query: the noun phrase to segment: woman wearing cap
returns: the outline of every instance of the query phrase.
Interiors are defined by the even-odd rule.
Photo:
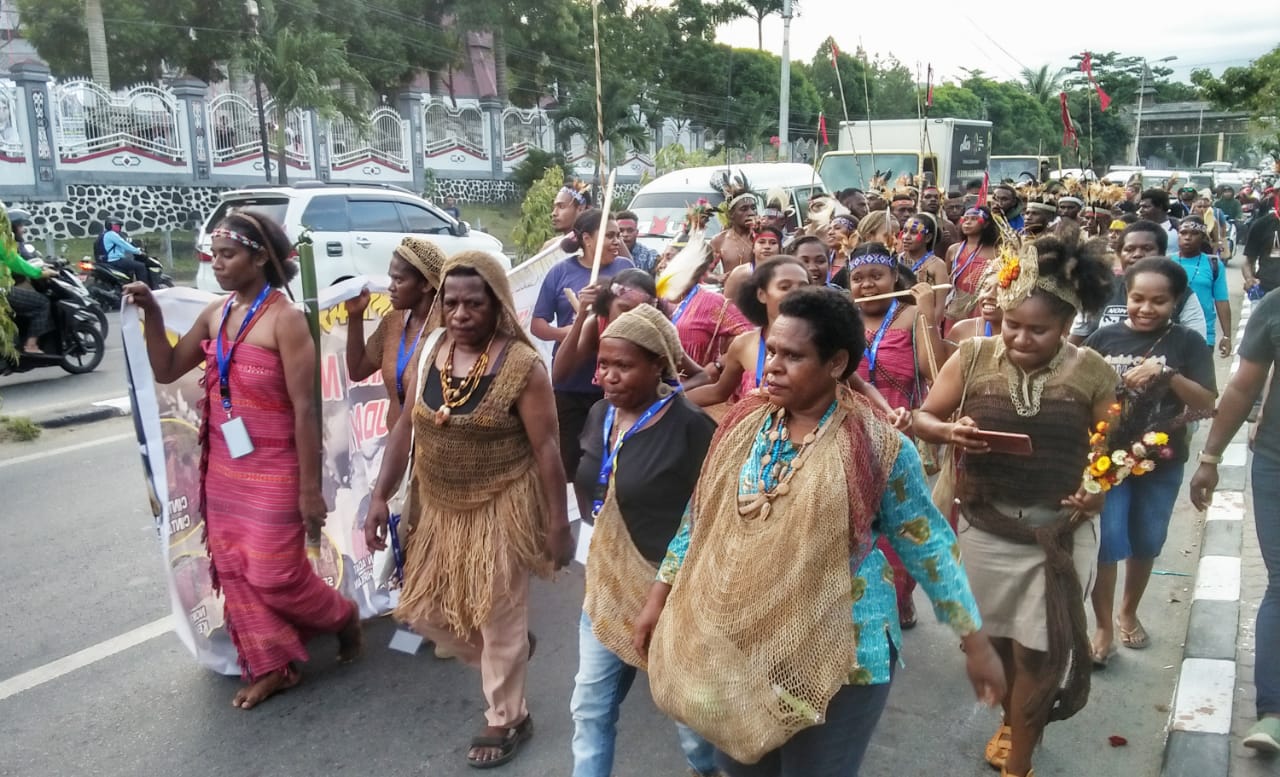
[[[380,369],[389,400],[386,422],[387,429],[394,429],[404,402],[406,373],[417,363],[429,313],[435,301],[445,256],[433,242],[422,238],[406,237],[395,250],[388,269],[389,279],[388,294],[394,313],[384,316],[366,344],[363,333],[364,314],[370,302],[370,294],[366,289],[357,297],[347,301],[348,327],[346,362],[350,382],[361,382]],[[393,351],[392,343],[399,343]]]
[[[613,319],[600,338],[597,379],[606,396],[591,409],[580,442],[584,452],[575,478],[581,515],[593,517],[595,528],[587,561],[586,597],[579,627],[579,666],[570,708],[575,728],[573,740],[574,777],[608,777],[612,772],[618,712],[644,659],[632,647],[630,623],[642,607],[667,546],[677,533],[716,424],[680,392],[677,360],[684,354],[674,327],[656,308],[643,304]],[[713,748],[685,726],[677,726],[681,746],[691,770],[703,777],[716,773]]]
[[[969,677],[980,699],[992,704],[1005,693],[1002,669],[982,626],[950,528],[931,503],[917,451],[878,411],[844,384],[863,357],[862,322],[848,295],[829,288],[795,290],[785,297],[769,333],[765,388],[734,406],[714,438],[681,529],[672,542],[633,629],[633,646],[649,660],[650,684],[657,706],[687,723],[719,748],[718,765],[731,777],[843,777],[856,774],[887,700],[901,638],[887,561],[876,547],[878,536],[887,536],[929,593],[938,618],[962,638]]]
[[[1107,417],[1115,396],[1116,374],[1097,352],[1071,345],[1065,338],[1078,310],[1098,310],[1110,289],[1112,269],[1100,244],[1047,237],[1023,248],[1021,255],[1005,248],[997,278],[997,300],[1004,313],[1001,337],[968,339],[943,367],[914,423],[920,438],[964,450],[956,491],[960,516],[960,547],[984,622],[1004,663],[1010,693],[1003,699],[1004,722],[986,746],[985,759],[1007,777],[1030,777],[1032,752],[1050,721],[1069,718],[1085,706],[1089,689],[1090,647],[1084,604],[1097,560],[1097,517],[1103,496],[1085,491],[1083,477],[1093,426]],[[1028,435],[1031,445],[1029,455],[993,451],[979,430]]]
[[[565,477],[559,454],[552,387],[541,358],[519,323],[505,268],[487,252],[467,251],[451,257],[443,267],[440,303],[430,317],[420,362],[410,370],[404,412],[387,440],[382,468],[374,488],[365,525],[365,542],[374,550],[386,549],[390,500],[409,462],[410,531],[404,546],[404,582],[395,616],[469,665],[480,668],[487,707],[485,728],[471,742],[465,758],[472,767],[489,768],[509,762],[534,731],[525,699],[526,670],[534,647],[529,630],[528,588],[531,573],[546,576],[569,562],[574,547],[567,516]]]
[[[984,206],[976,206],[966,210],[960,222],[960,230],[965,240],[952,246],[949,250],[947,259],[953,287],[946,300],[944,326],[948,329],[957,322],[972,316],[976,306],[978,286],[987,264],[996,257],[999,231],[990,210]]]
[[[291,242],[277,222],[252,210],[230,214],[211,232],[214,275],[229,296],[212,301],[175,345],[170,343],[159,304],[145,282],[125,285],[125,299],[143,310],[148,357],[157,383],[168,384],[203,365],[205,393],[200,438],[202,451],[200,497],[213,579],[224,600],[226,629],[238,653],[244,685],[234,696],[232,706],[247,710],[302,681],[297,665],[308,658],[304,638],[318,633],[337,633],[340,661],[354,660],[363,648],[358,607],[324,582],[307,559],[304,534],[320,530],[328,512],[321,486],[321,447],[315,391],[316,350],[305,316],[280,292],[297,273],[297,264],[290,260]]]

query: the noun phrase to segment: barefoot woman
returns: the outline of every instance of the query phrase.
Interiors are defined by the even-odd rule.
[[[313,384],[317,354],[304,316],[279,291],[298,270],[287,258],[291,245],[282,228],[266,216],[244,211],[226,218],[212,233],[213,270],[220,286],[231,294],[210,304],[175,346],[169,343],[160,308],[145,283],[129,283],[124,292],[143,310],[149,360],[157,383],[171,383],[204,362],[206,395],[203,408],[201,494],[214,585],[224,594],[226,625],[239,654],[243,678],[249,683],[234,696],[233,705],[246,710],[301,681],[295,664],[308,659],[304,641],[314,633],[338,633],[340,660],[355,659],[362,646],[358,607],[318,578],[305,556],[304,523],[318,529],[327,514],[320,483],[321,444]]]

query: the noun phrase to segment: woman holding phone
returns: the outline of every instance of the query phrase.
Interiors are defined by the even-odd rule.
[[[1010,690],[1003,700],[1004,721],[986,747],[986,760],[1007,776],[1032,776],[1031,755],[1048,721],[1066,719],[1083,707],[1088,696],[1089,642],[1083,606],[1096,561],[1098,540],[1094,519],[1102,507],[1102,495],[1090,495],[1081,488],[1092,426],[1107,416],[1116,384],[1115,372],[1097,353],[1070,345],[1065,339],[1078,309],[1095,310],[1105,301],[1112,277],[1103,242],[1050,237],[1025,247],[1019,256],[1006,246],[997,278],[997,303],[1004,312],[1000,336],[967,339],[942,369],[915,420],[915,432],[924,440],[955,445],[964,451],[956,489],[960,510],[959,543],[980,610],[1005,667]]]

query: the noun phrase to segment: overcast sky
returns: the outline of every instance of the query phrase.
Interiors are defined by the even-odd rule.
[[[1175,79],[1186,81],[1192,68],[1206,68],[1218,73],[1230,66],[1243,66],[1280,43],[1280,12],[1271,0],[1260,3],[1193,0],[1168,0],[1152,4],[1122,1],[1098,4],[968,3],[951,0],[919,0],[911,4],[884,2],[850,4],[849,0],[798,0],[799,13],[791,25],[791,59],[809,62],[820,44],[833,34],[841,51],[852,53],[861,42],[871,55],[892,53],[911,70],[933,63],[936,81],[963,78],[962,68],[977,68],[999,79],[1015,79],[1023,65],[1036,70],[1041,64],[1070,65],[1069,56],[1086,49],[1096,52],[1113,51],[1156,59],[1176,54],[1178,60],[1168,63]],[[718,39],[735,46],[755,48],[758,38],[754,20],[742,20],[720,28]],[[772,16],[764,25],[765,48],[779,55],[781,51],[782,21]]]

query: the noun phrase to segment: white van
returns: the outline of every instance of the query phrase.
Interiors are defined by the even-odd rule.
[[[641,244],[656,251],[664,250],[668,242],[679,234],[684,223],[687,209],[701,199],[707,199],[714,207],[724,200],[723,193],[712,189],[712,180],[727,168],[717,166],[688,168],[663,175],[644,185],[632,199],[628,209],[636,213]],[[732,176],[743,175],[756,197],[758,210],[763,208],[767,191],[773,188],[781,188],[789,193],[795,212],[790,228],[804,221],[810,195],[827,193],[823,182],[811,165],[796,163],[749,163],[729,166]],[[713,217],[707,227],[708,238],[720,230],[719,222]]]

